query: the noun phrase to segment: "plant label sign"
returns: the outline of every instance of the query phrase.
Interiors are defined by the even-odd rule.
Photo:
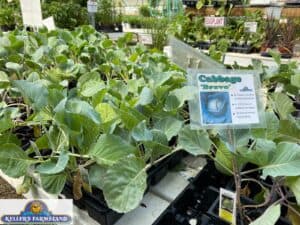
[[[213,128],[245,128],[253,126],[260,126],[263,121],[260,111],[260,102],[258,85],[260,82],[255,73],[250,71],[246,72],[240,71],[230,71],[225,70],[218,72],[194,72],[194,85],[197,89],[197,93],[196,100],[189,106],[192,112],[191,119],[193,123],[197,121],[200,127]]]
[[[51,17],[49,17],[43,20],[42,22],[44,26],[49,30],[47,31],[51,31],[56,29],[54,19],[52,15]]]
[[[204,21],[205,27],[217,28],[218,27],[224,27],[226,22],[226,21],[225,17],[220,17],[208,16],[210,17],[205,17],[205,23]]]
[[[23,24],[25,26],[31,26],[37,28],[42,27],[43,25],[42,20],[42,16],[41,5],[40,0],[20,0],[22,14]]]
[[[88,13],[96,13],[98,10],[98,5],[96,0],[89,0],[87,3],[87,7]]]
[[[245,22],[244,26],[246,31],[247,32],[252,33],[256,33],[257,31],[257,22]]]
[[[219,211],[219,217],[233,225],[237,224],[236,223],[236,202],[237,198],[236,197],[236,193],[229,191],[225,189],[221,188],[220,191]]]

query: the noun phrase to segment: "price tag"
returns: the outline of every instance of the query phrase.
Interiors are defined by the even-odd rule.
[[[205,27],[210,27],[214,28],[219,27],[224,27],[225,25],[226,20],[225,17],[216,17],[212,16],[210,17],[205,17]]]
[[[87,9],[89,13],[96,13],[98,10],[98,6],[97,1],[93,0],[89,0],[87,3]]]
[[[41,27],[43,26],[42,20],[42,16],[40,0],[20,0],[22,13],[23,22],[24,26]]]
[[[219,72],[209,72],[193,70],[189,70],[189,71],[193,84],[197,90],[197,95],[194,100],[191,100],[190,110],[191,112],[191,121],[200,127],[221,129],[236,128],[263,127],[265,126],[262,98],[260,94],[260,81],[255,71],[231,71],[223,70]]]
[[[258,26],[257,22],[246,22],[244,23],[245,31],[251,33],[256,33],[257,31],[257,26]]]
[[[236,193],[221,188],[220,191],[219,211],[219,217],[233,225],[237,224],[236,223]]]

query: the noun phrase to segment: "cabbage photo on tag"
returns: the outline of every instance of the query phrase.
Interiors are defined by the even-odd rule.
[[[231,110],[230,106],[229,93],[227,92],[201,92],[200,94],[201,108],[203,124],[224,124],[231,123],[232,121]]]

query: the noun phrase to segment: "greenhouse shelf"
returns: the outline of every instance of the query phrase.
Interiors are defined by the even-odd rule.
[[[227,52],[225,55],[224,64],[227,65],[234,65],[236,62],[239,66],[246,67],[253,65],[253,60],[260,60],[263,64],[264,65],[272,68],[278,66],[272,57],[264,57],[257,53],[248,54],[238,53]],[[281,59],[281,62],[285,64],[286,63],[288,63],[294,61],[300,62],[300,57],[293,57],[295,58],[287,59]],[[202,51],[207,54],[208,50],[200,50]],[[300,65],[299,68],[300,70]]]
[[[246,67],[253,64],[252,60],[259,60],[265,65],[271,67],[277,66],[276,62],[272,59],[274,58],[266,57],[264,57],[259,54],[250,54],[232,53],[226,53],[225,58],[224,64],[229,65],[234,65],[235,61],[236,63],[237,61],[238,65]],[[298,57],[294,58],[288,59],[281,59],[282,63],[287,63],[292,61],[296,61],[300,62],[300,58]]]

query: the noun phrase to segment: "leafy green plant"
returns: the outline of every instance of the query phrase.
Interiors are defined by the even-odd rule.
[[[129,16],[127,15],[123,17],[123,22],[128,23],[134,28],[138,28],[145,27],[145,24],[146,18],[142,17],[140,16]],[[150,20],[152,18],[147,18],[148,19]]]
[[[179,39],[189,43],[189,42],[194,41],[195,41],[195,33],[199,31],[201,29],[193,23],[197,23],[193,21],[192,21],[188,15],[179,14],[179,15],[174,16],[169,22],[168,30],[168,34],[169,34],[178,38]],[[201,17],[196,17],[199,18]]]
[[[57,27],[64,28],[73,29],[78,26],[88,24],[88,19],[87,15],[86,2],[82,7],[83,2],[77,1],[69,0],[64,2],[58,1],[43,1],[41,2],[43,17],[46,18],[53,15]],[[10,2],[5,1],[7,0],[2,0],[0,3],[0,25],[5,26],[11,29],[16,26],[21,26],[22,24],[21,12],[20,5],[19,1],[14,0]]]
[[[175,17],[170,20],[169,25],[168,31],[169,33],[186,42],[195,46],[199,43],[209,42],[207,43],[216,44],[220,40],[226,39],[230,45],[238,45],[242,46],[249,45],[254,48],[260,48],[264,38],[264,34],[265,24],[261,11],[252,12],[245,10],[245,16],[238,17],[234,16],[230,16],[231,12],[231,8],[227,9],[223,7],[216,13],[216,16],[226,16],[226,24],[224,27],[216,28],[208,28],[204,26],[204,17],[188,15],[179,15]],[[244,24],[246,22],[257,22],[257,32],[251,33],[246,32]],[[202,6],[202,1],[197,2]],[[218,47],[216,46],[211,48],[214,49]]]
[[[282,24],[281,23],[279,33],[280,31],[278,43],[279,50],[283,53],[293,54],[294,46],[295,46],[295,42],[297,39],[297,27],[295,23],[291,20],[288,20],[287,23]]]
[[[266,22],[265,33],[264,42],[263,40],[262,49],[263,51],[267,49],[268,48],[274,48],[278,40],[279,25],[279,21],[275,20],[276,19],[269,18]]]
[[[21,16],[18,12],[20,9],[19,5],[14,1],[9,3],[6,1],[1,1],[0,4],[0,27],[5,30],[12,30],[17,26],[21,24]]]
[[[3,26],[12,27],[16,24],[14,20],[14,18],[13,9],[11,8],[1,8],[0,11],[0,24],[3,28]]]
[[[210,137],[214,147],[211,152],[207,153],[215,162],[217,168],[224,173],[228,175],[233,175],[235,182],[235,189],[237,193],[237,203],[239,224],[260,224],[264,223],[275,224],[280,216],[280,208],[283,207],[287,210],[293,224],[297,224],[297,217],[300,218],[299,205],[299,192],[297,187],[300,175],[298,167],[300,158],[300,127],[299,118],[294,116],[298,109],[295,108],[294,103],[298,99],[299,93],[299,83],[294,82],[298,76],[297,65],[294,61],[288,64],[281,64],[280,56],[272,51],[271,53],[278,64],[278,70],[270,74],[269,70],[264,70],[260,63],[256,64],[255,68],[260,70],[263,83],[263,90],[265,90],[265,110],[266,127],[260,129],[234,130],[218,130],[210,132]],[[261,190],[255,197],[256,204],[246,205],[242,205],[241,200],[241,196],[250,197],[253,190],[250,188],[254,185],[258,185]],[[247,215],[250,209],[266,209],[265,213],[258,218],[252,218]],[[253,165],[251,169],[244,169],[249,162]]]
[[[253,12],[247,11],[246,10],[245,15],[248,21],[256,22],[257,24],[257,31],[253,33],[248,33],[250,34],[246,35],[246,39],[248,43],[249,44],[255,48],[258,49],[260,48],[263,42],[265,30],[265,21],[263,18],[263,14],[260,10]]]
[[[242,184],[253,182],[261,184],[266,194],[260,203],[269,208],[258,221],[267,221],[270,215],[278,219],[279,203],[289,209],[289,214],[298,215],[299,195],[298,191],[300,150],[299,145],[299,119],[293,116],[296,110],[294,104],[299,98],[299,76],[297,63],[281,64],[280,57],[274,53],[274,58],[278,65],[278,71],[271,73],[257,63],[256,68],[260,70],[265,92],[266,128],[261,129],[241,130],[230,135],[224,131],[208,130],[192,130],[186,123],[189,118],[185,101],[195,97],[190,87],[186,86],[185,73],[156,50],[150,50],[141,45],[127,46],[131,39],[129,34],[115,43],[88,26],[83,26],[72,31],[60,30],[49,32],[42,30],[36,33],[16,31],[0,34],[0,170],[12,177],[24,177],[24,181],[17,191],[26,192],[34,182],[33,172],[39,176],[42,187],[50,193],[60,193],[67,180],[75,184],[78,191],[86,186],[79,182],[82,170],[88,170],[91,185],[102,189],[109,206],[119,212],[127,212],[138,206],[146,188],[147,170],[154,164],[177,151],[183,149],[194,155],[206,155],[214,160],[218,169],[226,173],[235,175],[236,189],[240,196]],[[238,203],[240,218],[247,218],[244,214],[249,206],[244,206]],[[241,170],[246,163],[256,164],[256,168],[249,170]],[[268,175],[271,180],[271,188],[262,182]],[[259,176],[249,180],[248,175],[259,171]],[[224,49],[228,43],[221,41],[218,48]],[[276,197],[275,204],[270,200]],[[291,200],[291,196],[295,197],[296,201]],[[80,198],[80,193],[75,194]]]
[[[114,25],[121,22],[121,17],[120,19],[121,14],[118,12],[117,11],[116,5],[114,1],[106,0],[99,0],[98,3],[98,11],[96,14],[96,19],[99,24],[104,27]]]
[[[168,38],[168,26],[169,20],[167,19],[161,19],[159,20],[155,19],[148,22],[150,22],[151,23],[147,23],[145,27],[148,29],[148,33],[151,34],[152,38],[153,46],[154,47],[160,50],[163,50],[164,46],[166,46]]]
[[[146,17],[150,17],[151,16],[151,12],[149,6],[147,5],[143,5],[141,6],[140,6],[139,10],[139,14],[142,16]]]
[[[17,31],[0,34],[1,49],[0,76],[0,125],[0,169],[11,177],[24,177],[24,183],[17,189],[21,192],[28,191],[33,179],[33,172],[39,175],[42,187],[48,192],[55,194],[61,192],[67,180],[75,185],[77,191],[83,188],[80,178],[82,170],[88,170],[92,185],[102,189],[109,207],[119,212],[127,212],[138,206],[146,189],[147,170],[154,164],[171,154],[183,148],[184,139],[176,141],[178,134],[188,129],[184,126],[187,114],[184,103],[192,96],[188,87],[184,87],[186,80],[183,72],[163,55],[155,51],[150,51],[143,46],[126,46],[131,39],[129,34],[115,43],[98,33],[88,26],[84,26],[73,31],[59,30],[50,32],[42,31],[34,33]],[[203,153],[194,148],[192,154]],[[207,140],[207,134],[202,132],[203,140]],[[80,193],[76,193],[76,197],[80,197]]]
[[[86,7],[82,7],[81,5],[69,2],[63,3],[59,1],[50,1],[52,2],[42,4],[43,16],[45,18],[52,16],[54,17],[55,23],[57,27],[62,28],[73,29],[78,26],[88,24],[88,20],[87,11]]]
[[[211,45],[209,49],[209,53],[210,57],[217,61],[222,62],[224,61],[224,56],[228,49],[230,44],[228,40],[223,38],[216,44]]]

